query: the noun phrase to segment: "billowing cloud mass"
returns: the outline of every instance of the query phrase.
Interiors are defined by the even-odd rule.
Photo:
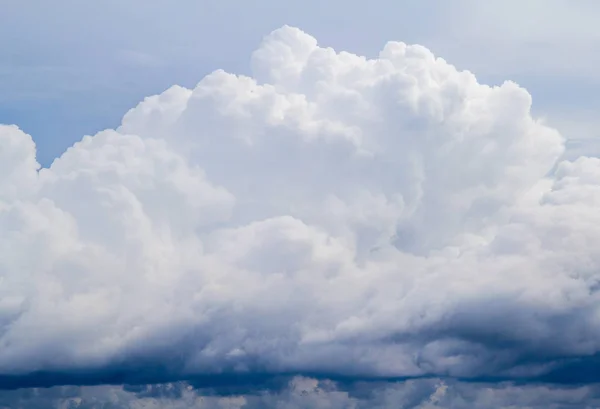
[[[39,169],[33,140],[14,126],[0,126],[0,377],[4,386],[74,383],[148,383],[200,378],[209,383],[251,382],[280,374],[356,380],[438,377],[477,380],[545,380],[577,383],[599,377],[596,365],[600,344],[599,268],[600,264],[600,159],[584,157],[562,162],[563,137],[530,114],[532,97],[512,81],[494,87],[480,84],[470,72],[460,71],[423,47],[390,41],[375,60],[318,46],[316,39],[295,28],[283,27],[267,36],[252,57],[252,78],[216,70],[191,90],[176,86],[144,101],[125,115],[119,128],[84,137],[47,168]]]

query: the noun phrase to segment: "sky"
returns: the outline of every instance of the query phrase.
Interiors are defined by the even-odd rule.
[[[597,130],[600,31],[596,27],[600,4],[590,1],[336,1],[103,1],[4,1],[0,18],[0,210],[0,408],[154,408],[592,408],[600,405],[600,259],[599,255],[600,145]]]
[[[285,24],[301,28],[317,38],[323,45],[373,57],[385,42],[395,40],[424,45],[459,68],[472,70],[483,82],[496,84],[510,78],[531,91],[535,99],[534,112],[547,117],[572,139],[595,138],[595,113],[599,105],[597,64],[600,39],[596,24],[597,2],[584,0],[574,3],[564,0],[490,1],[460,0],[449,3],[441,0],[403,1],[377,0],[366,2],[333,0],[325,2],[315,0],[282,2],[273,0],[241,1],[156,0],[150,3],[141,0],[90,2],[58,0],[49,5],[43,0],[2,0],[0,44],[5,51],[0,63],[0,123],[17,123],[36,138],[39,159],[46,167],[80,136],[118,125],[123,114],[146,96],[158,93],[174,84],[192,87],[205,75],[217,69],[248,74],[248,58],[263,36]]]

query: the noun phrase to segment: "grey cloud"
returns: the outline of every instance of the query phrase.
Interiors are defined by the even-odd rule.
[[[296,377],[285,381],[281,388],[276,390],[256,390],[250,393],[225,396],[221,396],[208,389],[198,389],[186,383],[174,383],[155,385],[142,385],[135,388],[119,386],[75,387],[55,387],[48,389],[34,389],[0,392],[0,408],[39,409],[43,408],[80,409],[162,408],[167,409],[201,408],[230,409],[276,408],[281,409],[319,408],[388,409],[469,409],[473,408],[486,409],[581,409],[597,407],[600,402],[600,388],[597,384],[580,387],[552,387],[540,385],[490,384],[475,384],[444,381],[440,379],[421,380],[398,383],[388,383],[340,385],[327,379],[319,381],[311,378]]]

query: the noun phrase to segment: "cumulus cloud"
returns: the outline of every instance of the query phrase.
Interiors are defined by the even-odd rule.
[[[283,373],[349,379],[403,378],[437,376],[476,379],[571,379],[569,373],[594,360],[600,349],[600,313],[598,301],[600,170],[600,160],[584,157],[557,163],[565,148],[561,135],[530,115],[531,96],[514,82],[492,87],[479,83],[471,72],[460,71],[423,47],[390,41],[375,60],[319,46],[313,37],[295,28],[283,27],[267,36],[252,57],[252,78],[216,70],[191,90],[177,86],[146,99],[124,116],[121,127],[81,139],[48,168],[38,169],[32,138],[12,126],[0,126],[0,375],[5,386],[86,382],[147,383],[199,377],[221,383],[248,382]]]

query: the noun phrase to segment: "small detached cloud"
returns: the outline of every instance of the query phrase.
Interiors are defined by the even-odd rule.
[[[460,71],[423,47],[390,41],[375,60],[319,46],[315,38],[295,28],[283,27],[267,36],[252,57],[253,77],[217,71],[202,79],[194,89],[176,87],[146,99],[124,116],[121,127],[81,139],[48,168],[38,169],[33,140],[14,126],[0,126],[0,376],[5,387],[114,383],[142,384],[197,379],[221,384],[262,382],[279,375],[355,381],[436,377],[494,381],[549,379],[560,383],[577,373],[579,382],[598,381],[594,368],[600,348],[599,268],[600,222],[600,160],[584,156],[557,164],[565,148],[561,135],[530,115],[531,96],[512,81],[493,88],[479,83],[471,72]],[[442,389],[427,405],[436,405],[446,397]]]

